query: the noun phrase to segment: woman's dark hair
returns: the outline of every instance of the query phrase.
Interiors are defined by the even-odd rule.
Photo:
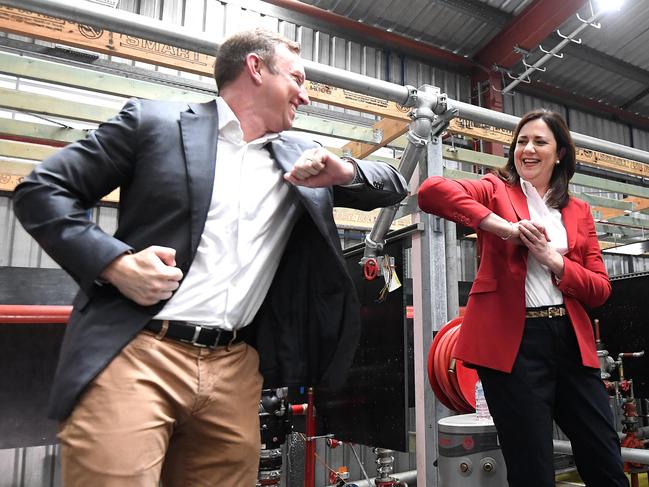
[[[569,200],[568,184],[576,170],[576,155],[575,146],[566,123],[560,113],[544,109],[538,109],[526,113],[519,122],[514,132],[507,162],[505,166],[498,169],[497,174],[511,185],[519,184],[520,178],[515,166],[514,159],[515,148],[519,134],[523,126],[532,121],[538,119],[543,120],[553,133],[557,146],[557,153],[561,155],[559,164],[555,165],[550,181],[547,205],[553,208],[560,209],[566,206]]]

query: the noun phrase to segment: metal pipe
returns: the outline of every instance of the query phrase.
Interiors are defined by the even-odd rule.
[[[514,130],[520,119],[519,117],[494,111],[481,107],[454,100],[448,99],[448,105],[449,109],[458,109],[458,117],[476,122],[496,127]],[[644,163],[649,163],[649,152],[644,151],[632,148],[619,144],[602,140],[586,135],[571,131],[571,135],[575,143],[579,148],[588,149]]]
[[[107,27],[114,31],[206,54],[213,54],[220,45],[205,34],[136,14],[78,0],[0,0],[0,4],[90,25]],[[395,102],[405,106],[413,106],[416,102],[418,94],[414,87],[395,84],[306,60],[304,60],[308,80],[337,86]],[[520,118],[461,102],[448,99],[448,109],[458,108],[460,117],[502,128],[513,129]],[[579,147],[593,150],[649,164],[649,153],[572,132],[573,139]]]
[[[381,251],[384,243],[384,239],[393,221],[399,206],[398,204],[380,210],[370,233],[365,239],[366,247],[364,257],[376,257],[377,253]],[[402,155],[399,170],[407,181],[411,178],[415,168],[425,155],[426,146],[425,143],[419,144],[415,144],[410,139]],[[409,133],[407,138],[411,139],[411,133]]]
[[[507,93],[512,90],[526,78],[553,57],[564,47],[571,42],[574,42],[573,39],[575,37],[585,29],[592,23],[596,22],[604,13],[603,9],[602,11],[594,15],[587,21],[583,23],[569,35],[565,36],[563,40],[532,65],[524,72],[518,75],[515,80],[505,87],[502,91],[503,94]]]
[[[306,437],[305,446],[304,487],[314,487],[315,477],[315,446],[316,427],[314,403],[314,392],[312,387],[309,387],[307,391],[307,399],[306,420],[305,433]]]
[[[220,44],[214,41],[213,36],[144,16],[78,0],[1,0],[0,4],[67,20],[73,22],[108,28],[114,31],[135,37],[139,37],[185,49],[210,55],[214,55]],[[398,103],[404,106],[412,106],[416,92],[415,87],[399,85],[330,66],[320,64],[307,60],[303,60],[307,77],[311,81],[327,83],[342,88],[364,93]]]
[[[649,449],[623,448],[621,450],[622,461],[627,462],[638,463],[640,464],[649,465]],[[553,440],[555,453],[572,454],[572,448],[569,441],[561,440]]]
[[[94,3],[77,0],[1,0],[0,4],[45,15],[63,19],[73,22],[99,27],[108,28],[117,32],[168,44],[172,42],[176,47],[207,54],[214,54],[218,45],[213,41],[213,37],[203,33],[160,21],[156,19],[125,11],[112,8]]]
[[[0,323],[5,324],[19,324],[23,323],[28,324],[39,323],[67,323],[70,314],[72,310],[72,306],[47,305],[0,305]]]
[[[390,475],[396,478],[401,482],[407,483],[408,487],[412,487],[417,485],[417,470],[411,470],[403,472]],[[376,478],[370,478],[368,483],[368,480],[364,480],[346,481],[347,484],[351,483],[356,485],[359,487],[375,487],[375,482]],[[329,485],[328,487],[336,487],[336,485]]]

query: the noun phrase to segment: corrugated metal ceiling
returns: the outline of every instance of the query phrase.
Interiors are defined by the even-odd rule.
[[[605,104],[644,116],[649,116],[649,6],[648,0],[625,0],[620,10],[607,13],[600,18],[601,29],[588,27],[578,36],[582,41],[581,45],[572,44],[564,49],[564,59],[553,59],[546,64],[547,72],[535,72],[531,78],[564,91],[567,95],[573,93],[593,102]],[[516,22],[516,17],[528,6],[541,0],[526,0],[302,0],[303,2],[317,7],[465,57],[472,58],[510,22]],[[568,35],[581,25],[581,21],[574,15],[557,27],[563,35]],[[561,38],[555,32],[540,43],[547,50],[556,46]],[[544,55],[536,45],[530,52],[528,62],[534,62]],[[586,2],[578,12],[585,19],[591,18],[591,5]],[[509,69],[515,76],[526,69],[520,61]]]

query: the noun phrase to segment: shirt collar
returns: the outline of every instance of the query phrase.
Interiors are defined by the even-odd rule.
[[[218,123],[219,133],[226,138],[239,143],[243,142],[243,134],[240,122],[235,114],[224,99],[221,97],[217,97],[216,100],[218,115]],[[262,146],[270,141],[279,138],[279,133],[268,133],[248,143],[250,144]]]
[[[528,199],[531,197],[531,194],[534,194],[546,204],[548,197],[550,193],[549,189],[542,198],[534,186],[529,182],[519,177],[520,186],[523,192]]]

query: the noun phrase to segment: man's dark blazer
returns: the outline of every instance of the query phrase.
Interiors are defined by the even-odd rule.
[[[175,248],[177,265],[186,276],[199,244],[211,199],[218,138],[218,120],[215,100],[204,104],[145,101],[131,99],[117,116],[80,141],[67,146],[39,165],[14,191],[14,211],[26,229],[44,249],[80,286],[65,334],[51,395],[50,416],[59,419],[67,417],[85,387],[165,304],[143,307],[124,297],[112,286],[96,281],[105,266],[121,254],[157,245]],[[335,386],[342,381],[351,362],[360,332],[358,302],[343,259],[332,212],[333,205],[365,210],[398,203],[406,194],[406,183],[396,170],[385,164],[357,161],[365,182],[358,187],[294,188],[303,210],[290,238],[270,290],[253,324],[251,341],[260,353],[260,367],[268,386],[323,383]],[[120,190],[119,221],[114,236],[108,235],[88,219],[86,211],[118,186]],[[271,142],[268,150],[282,170],[288,171],[304,151],[316,145],[287,132]]]

